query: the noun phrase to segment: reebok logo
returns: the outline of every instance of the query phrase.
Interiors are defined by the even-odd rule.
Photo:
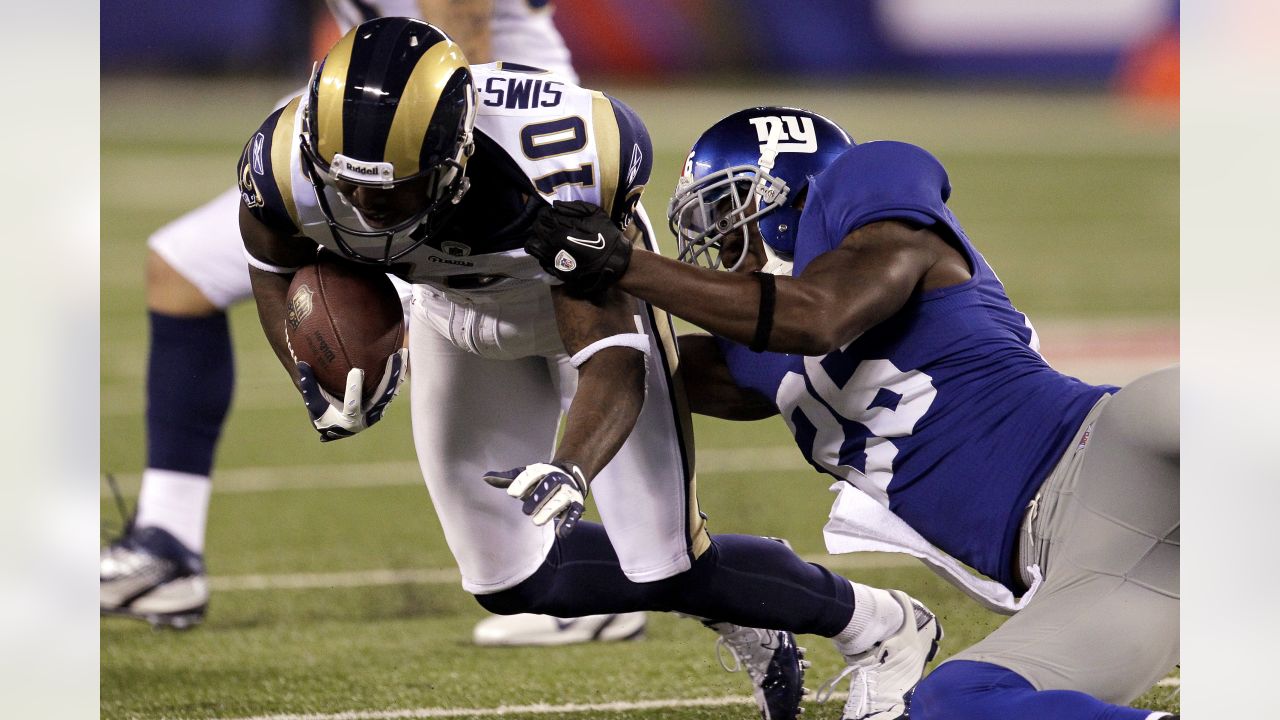
[[[598,233],[597,238],[586,240],[570,236],[566,236],[567,240],[578,245],[597,250],[605,249],[605,240],[602,233]]]
[[[629,185],[633,183],[643,161],[643,153],[638,144],[633,144],[633,150],[632,150],[626,183]]]
[[[252,141],[251,163],[253,172],[258,175],[264,175],[265,171],[263,159],[263,150],[265,141],[265,137],[263,133],[257,133]]]

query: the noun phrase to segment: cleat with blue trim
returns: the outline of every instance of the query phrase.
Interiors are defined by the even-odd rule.
[[[944,632],[936,617],[928,608],[901,591],[889,590],[903,608],[906,620],[896,633],[863,653],[845,657],[847,665],[840,673],[822,685],[816,697],[822,703],[831,696],[837,684],[845,677],[850,677],[849,692],[841,720],[904,720],[909,717],[910,700],[916,686],[922,677],[927,664],[935,655]]]
[[[754,697],[764,720],[793,720],[803,713],[802,701],[807,692],[803,685],[804,673],[809,664],[804,658],[805,649],[797,645],[795,637],[791,632],[758,629],[723,623],[703,622],[706,626],[720,634],[716,646],[717,658],[726,671],[733,672],[744,669],[752,681]],[[722,650],[727,647],[736,662],[732,668],[726,663]]]
[[[615,641],[639,639],[643,636],[646,626],[646,616],[644,612],[593,615],[576,618],[556,618],[551,616],[525,613],[501,616],[497,615],[479,621],[473,631],[473,641],[480,646],[552,646],[601,641]]]
[[[129,528],[125,536],[100,551],[100,612],[104,615],[117,615],[145,620],[154,627],[188,628],[202,621],[207,610],[209,591],[202,557],[190,550],[171,534],[160,527]]]

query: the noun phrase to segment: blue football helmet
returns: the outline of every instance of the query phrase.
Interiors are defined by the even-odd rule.
[[[668,222],[677,239],[678,260],[714,269],[720,267],[724,239],[739,229],[746,248],[748,223],[756,221],[769,257],[766,272],[789,272],[800,216],[793,204],[812,178],[855,143],[836,123],[814,112],[796,108],[771,106],[750,108],[725,117],[703,133],[692,147],[668,209]],[[727,270],[738,270],[748,254],[740,250]]]

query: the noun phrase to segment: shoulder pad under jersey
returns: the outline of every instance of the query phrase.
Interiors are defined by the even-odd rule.
[[[836,247],[849,232],[868,224],[883,220],[901,220],[938,229],[945,235],[964,236],[959,223],[945,204],[952,190],[946,171],[935,157],[920,147],[906,143],[891,141],[874,141],[853,146],[837,158],[811,181],[805,208],[802,215],[796,253],[797,268],[802,267],[801,258]],[[807,246],[805,252],[799,247],[802,243]]]

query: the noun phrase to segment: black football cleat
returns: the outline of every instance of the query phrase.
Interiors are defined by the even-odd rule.
[[[720,635],[717,641],[717,655],[723,667],[731,673],[744,668],[753,683],[753,694],[764,720],[793,720],[803,713],[802,701],[807,692],[803,685],[805,670],[809,664],[804,658],[804,648],[798,646],[794,635],[790,632],[743,627],[727,623],[707,623],[705,625]],[[722,651],[726,646],[737,663],[731,668],[725,661]]]

